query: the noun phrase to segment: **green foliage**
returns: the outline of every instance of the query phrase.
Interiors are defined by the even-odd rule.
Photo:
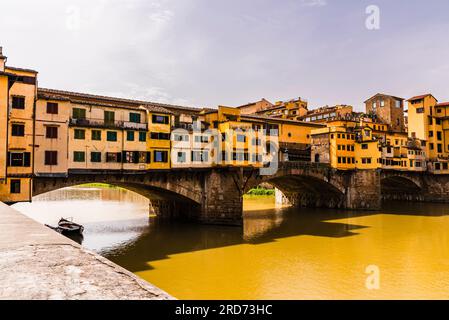
[[[86,183],[88,184],[83,184],[79,185],[79,187],[94,188],[111,189],[121,189],[120,187],[113,185],[102,183]]]
[[[269,189],[257,187],[250,190],[249,191],[247,194],[249,195],[266,196],[271,196],[275,194],[275,190],[273,189]]]

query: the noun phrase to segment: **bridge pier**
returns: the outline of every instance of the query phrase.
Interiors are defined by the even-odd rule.
[[[346,182],[346,209],[363,210],[376,210],[381,209],[381,193],[380,174],[378,170],[356,170],[352,171]]]
[[[243,225],[243,192],[239,186],[239,182],[232,171],[224,169],[223,170],[215,169],[207,173],[204,179],[203,194],[203,199],[201,207],[201,212],[199,217],[199,221],[206,224]]]

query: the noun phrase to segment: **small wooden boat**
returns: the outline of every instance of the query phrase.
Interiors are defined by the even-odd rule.
[[[77,234],[82,235],[84,228],[82,225],[73,222],[73,221],[63,218],[61,218],[58,223],[58,226],[56,227],[51,226],[46,224],[46,226],[62,234],[67,235]]]

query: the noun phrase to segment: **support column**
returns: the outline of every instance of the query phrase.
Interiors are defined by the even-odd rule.
[[[220,170],[214,169],[204,175],[203,198],[201,213],[199,219],[202,223],[211,224],[238,225],[243,225],[243,199],[242,192],[239,188],[234,173],[227,170]]]
[[[376,170],[356,170],[352,172],[348,182],[346,194],[346,208],[350,209],[369,210],[377,210],[381,208],[381,194],[380,173]]]

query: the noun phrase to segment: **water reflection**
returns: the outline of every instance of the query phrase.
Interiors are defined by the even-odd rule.
[[[85,227],[84,246],[96,251],[179,298],[233,298],[237,299],[320,298],[342,299],[363,298],[445,298],[449,293],[449,206],[445,204],[403,203],[391,203],[379,212],[366,212],[312,209],[275,208],[273,198],[249,198],[245,200],[244,229],[224,226],[209,226],[185,223],[168,223],[148,217],[148,200],[122,189],[69,188],[37,197],[32,204],[15,204],[16,208],[43,223],[56,223],[61,216],[71,216]],[[382,275],[381,290],[367,290],[365,286],[365,267],[371,264],[379,265]]]

